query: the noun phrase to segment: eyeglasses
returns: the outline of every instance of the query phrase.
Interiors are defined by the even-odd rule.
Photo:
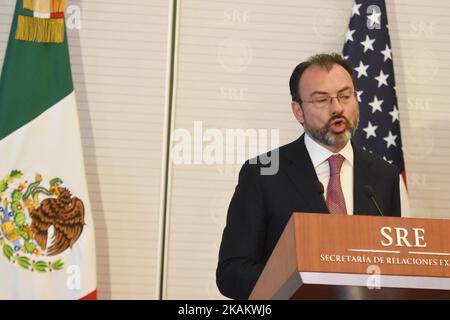
[[[299,104],[306,103],[311,103],[317,108],[324,108],[328,106],[332,103],[332,99],[337,99],[340,104],[345,105],[355,101],[356,96],[356,92],[354,91],[347,91],[349,92],[345,92],[341,93],[335,97],[334,97],[327,95],[322,95],[314,97],[312,100],[308,101],[303,100],[299,100]]]

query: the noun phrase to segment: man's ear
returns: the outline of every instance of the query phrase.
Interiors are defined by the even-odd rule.
[[[295,117],[299,123],[303,125],[304,121],[303,109],[302,108],[298,102],[294,101],[292,101],[291,104],[292,111]]]

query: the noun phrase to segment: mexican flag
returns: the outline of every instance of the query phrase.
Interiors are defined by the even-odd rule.
[[[14,17],[0,80],[0,299],[70,299],[95,298],[97,285],[96,272],[94,228],[85,174],[78,117],[70,67],[68,47],[64,20],[65,0],[17,0]]]

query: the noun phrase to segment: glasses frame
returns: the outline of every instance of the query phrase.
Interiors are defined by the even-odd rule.
[[[328,103],[327,106],[329,106],[332,102],[333,99],[337,99],[337,100],[339,103],[344,105],[348,103],[342,103],[338,94],[337,96],[336,96],[328,96],[327,101],[328,99]],[[312,103],[314,107],[319,108],[323,108],[326,106],[317,106],[314,100],[303,100],[299,99],[298,102],[301,106],[303,102],[304,103]],[[350,94],[356,99],[357,99],[357,93],[356,91],[352,91]],[[342,94],[341,94],[341,98],[342,98]]]

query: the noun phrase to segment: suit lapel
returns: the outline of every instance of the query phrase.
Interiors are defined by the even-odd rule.
[[[372,168],[373,164],[372,160],[363,153],[362,150],[357,147],[353,143],[354,157],[354,215],[378,215],[374,206],[366,193],[364,186],[368,185],[375,189],[376,180],[375,173]]]
[[[310,212],[325,213],[330,213],[322,195],[318,193],[315,184],[318,179],[308,152],[304,142],[304,134],[301,137],[289,145],[284,155],[279,155],[285,158],[286,162],[282,167],[289,178],[295,186],[297,191],[304,201],[309,206]],[[354,200],[354,215],[378,215],[374,206],[365,191],[364,186],[368,185],[375,189],[376,187],[376,172],[373,172],[373,162],[364,152],[352,143],[354,155],[354,192],[353,196]]]
[[[284,169],[289,178],[295,186],[297,190],[309,207],[309,212],[322,213],[329,213],[329,212],[323,197],[318,191],[315,185],[318,180],[315,170],[304,142],[304,134],[290,145],[289,145],[284,156],[286,161]]]

